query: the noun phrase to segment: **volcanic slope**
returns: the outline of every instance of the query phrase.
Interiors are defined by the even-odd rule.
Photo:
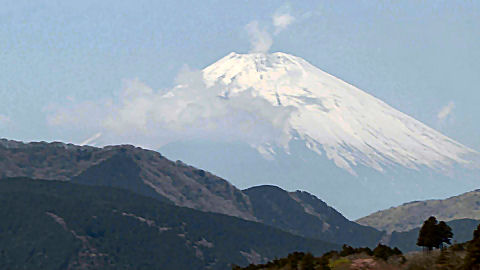
[[[263,54],[241,54],[231,53],[203,70],[203,75],[208,87],[218,83],[223,84],[218,95],[226,99],[232,99],[247,91],[254,97],[261,97],[273,106],[284,107],[292,109],[287,122],[282,128],[284,134],[283,147],[288,147],[288,142],[296,137],[304,141],[309,148],[318,153],[324,153],[338,166],[355,175],[354,167],[359,164],[383,171],[384,167],[393,164],[413,169],[423,167],[442,170],[456,164],[468,166],[473,164],[470,155],[478,155],[478,153],[443,135],[367,93],[321,70],[299,57],[283,53]],[[264,144],[263,149],[268,152],[268,147]]]

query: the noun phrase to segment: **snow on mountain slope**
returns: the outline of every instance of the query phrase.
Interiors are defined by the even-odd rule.
[[[446,172],[454,165],[474,166],[471,156],[478,156],[478,153],[445,136],[407,115],[393,108],[380,100],[345,82],[322,71],[301,58],[279,52],[271,54],[241,54],[231,53],[203,70],[203,76],[208,88],[220,84],[218,95],[227,101],[231,98],[239,95],[244,92],[249,92],[254,96],[268,101],[272,106],[290,108],[287,125],[282,131],[287,139],[285,144],[276,146],[283,147],[288,153],[288,142],[296,138],[304,141],[307,147],[319,154],[324,154],[338,166],[355,175],[355,166],[364,165],[381,172],[388,166],[398,165],[417,170],[424,167]],[[274,154],[271,145],[266,144],[258,149],[263,154]]]

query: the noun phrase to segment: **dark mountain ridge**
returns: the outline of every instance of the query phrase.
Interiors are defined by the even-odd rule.
[[[256,220],[251,214],[251,208],[248,197],[227,181],[221,178],[183,163],[170,161],[157,152],[128,145],[110,146],[100,148],[59,143],[23,143],[14,141],[0,140],[0,178],[11,177],[24,177],[54,180],[77,181],[84,184],[101,185],[111,185],[136,190],[157,198],[162,197],[179,206],[184,206],[204,211],[222,213],[243,218],[249,220]]]
[[[292,233],[306,237],[331,241],[337,243],[347,243],[353,246],[364,246],[375,247],[385,234],[370,227],[360,225],[350,221],[334,209],[311,194],[302,191],[288,192],[275,186],[266,185],[254,187],[244,190],[249,197],[253,207],[254,215],[260,221],[268,225],[279,228]]]
[[[276,187],[255,187],[241,191],[227,181],[208,172],[187,165],[180,161],[174,162],[167,159],[157,152],[143,149],[129,145],[111,146],[100,148],[59,143],[26,143],[4,140],[0,140],[0,177],[22,177],[56,179],[92,186],[108,186],[126,189],[164,202],[208,212],[222,213],[248,220],[259,221],[271,226],[302,236],[342,244],[346,243],[353,246],[374,246],[382,237],[383,233],[374,229],[359,225],[346,219],[338,212],[316,197],[306,192],[288,192]]]
[[[128,145],[110,146],[100,148],[59,143],[26,143],[4,140],[0,140],[0,178],[13,176],[37,178],[45,177],[51,181],[58,177],[61,181],[93,186],[101,190],[105,187],[122,188],[167,204],[191,208],[205,212],[215,212],[259,222],[299,236],[340,244],[348,244],[354,246],[374,246],[381,241],[406,251],[415,250],[415,229],[404,232],[386,233],[367,226],[363,226],[349,220],[333,208],[313,195],[303,191],[288,192],[275,186],[257,186],[241,191],[223,179],[203,170],[189,166],[180,161],[172,162],[156,152]],[[456,235],[454,239],[459,241],[463,239],[461,228],[471,229],[472,222],[462,221],[452,221]],[[468,198],[467,202],[474,203],[478,190],[456,198],[460,202],[458,198]],[[428,205],[430,201],[409,203],[402,206]],[[458,209],[453,204],[444,209]],[[438,214],[439,220],[446,220]]]
[[[228,269],[232,263],[243,265],[262,262],[299,250],[321,254],[329,250],[340,248],[337,245],[301,237],[261,224],[221,214],[209,213],[165,203],[121,189],[109,187],[93,187],[58,181],[33,180],[24,178],[0,180],[0,249],[0,269],[184,269]]]

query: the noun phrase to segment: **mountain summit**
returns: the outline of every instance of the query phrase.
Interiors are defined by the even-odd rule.
[[[278,52],[271,54],[241,54],[231,53],[203,70],[203,75],[207,86],[221,84],[219,96],[227,99],[249,90],[254,97],[263,98],[274,106],[289,108],[288,120],[283,128],[284,142],[283,146],[288,152],[288,142],[294,139],[302,140],[308,148],[319,154],[324,154],[338,166],[355,175],[356,165],[363,165],[382,172],[386,166],[397,165],[412,169],[423,167],[444,171],[456,164],[468,166],[473,163],[468,157],[477,153],[390,106],[369,94],[323,71],[301,58],[287,54]],[[266,146],[260,146],[258,151],[272,155],[274,150]]]
[[[287,190],[305,190],[321,198],[350,218],[358,218],[379,210],[410,201],[434,198],[444,198],[478,188],[480,157],[479,153],[455,141],[354,86],[319,69],[300,57],[278,52],[270,54],[242,54],[232,53],[203,69],[197,80],[202,82],[202,92],[198,91],[197,84],[186,81],[164,96],[167,104],[174,103],[173,113],[180,111],[172,121],[181,122],[186,116],[199,115],[193,123],[200,127],[220,126],[211,133],[200,140],[178,140],[161,147],[160,151],[172,159],[180,159],[190,164],[204,168],[231,181],[242,189],[263,184],[277,185]]]

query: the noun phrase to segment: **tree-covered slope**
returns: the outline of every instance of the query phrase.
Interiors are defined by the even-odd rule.
[[[92,166],[79,175],[72,178],[70,182],[87,185],[96,186],[116,187],[124,189],[165,202],[171,202],[169,200],[158,193],[150,186],[146,185],[140,177],[141,168],[125,153],[120,152],[98,164]]]
[[[299,237],[261,224],[225,215],[205,212],[179,207],[123,190],[109,187],[92,187],[63,182],[34,180],[17,178],[0,180],[0,269],[196,269],[227,269],[231,263],[242,265],[263,262],[272,258],[284,256],[293,251],[312,251],[315,255],[339,247],[334,244]]]
[[[273,186],[266,185],[249,188],[243,191],[249,196],[253,208],[254,216],[261,222],[271,226],[276,227],[295,234],[310,238],[320,239],[326,241],[342,244],[346,244],[354,246],[366,246],[375,247],[381,239],[384,233],[370,227],[360,225],[347,219],[337,211],[316,197],[306,192],[299,191],[293,192],[288,192],[280,188]]]

